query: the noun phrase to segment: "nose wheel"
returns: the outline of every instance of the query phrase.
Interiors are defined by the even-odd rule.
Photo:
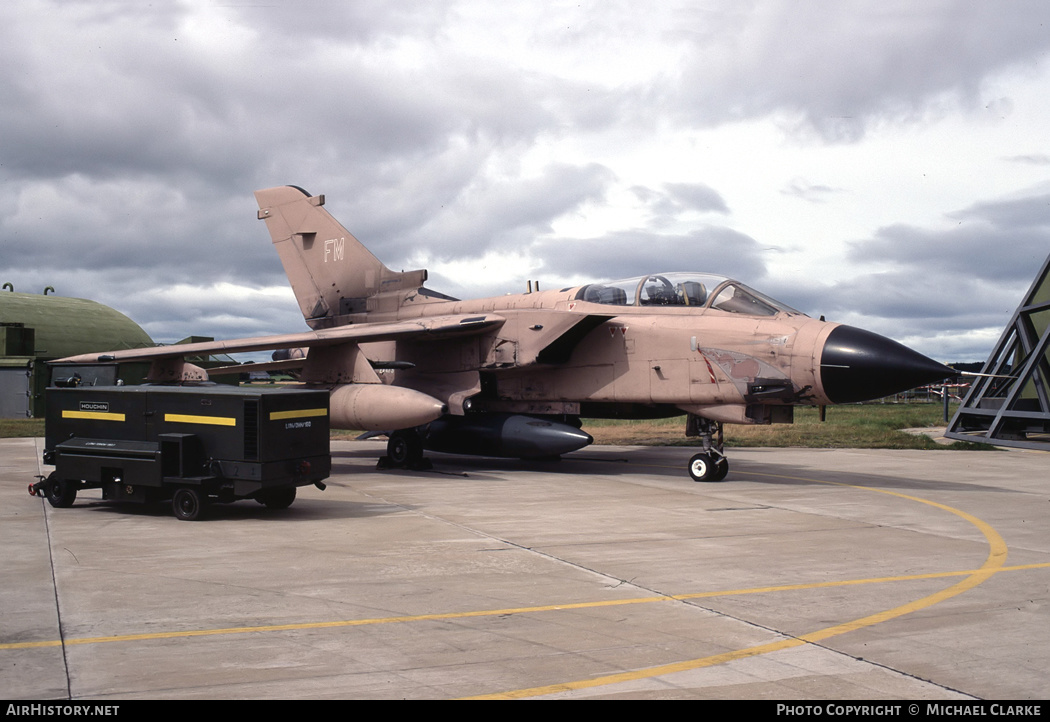
[[[729,467],[728,460],[723,456],[715,457],[713,453],[698,453],[691,458],[688,466],[689,474],[694,481],[701,482],[715,482],[723,480],[728,473]]]
[[[693,480],[699,482],[716,482],[725,479],[729,470],[729,463],[723,452],[724,443],[723,426],[721,422],[716,422],[694,414],[687,416],[686,437],[699,437],[704,450],[691,458],[688,465],[688,472]]]

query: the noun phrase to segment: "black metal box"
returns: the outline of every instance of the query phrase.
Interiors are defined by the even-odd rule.
[[[137,501],[171,497],[181,488],[192,489],[205,505],[210,498],[225,501],[251,497],[278,507],[288,497],[287,489],[310,484],[317,484],[330,474],[329,427],[329,397],[326,391],[215,386],[197,387],[115,386],[111,387],[49,388],[46,393],[45,462],[55,464],[55,489],[60,481],[72,488],[103,488],[104,498]],[[282,487],[286,492],[272,493]]]

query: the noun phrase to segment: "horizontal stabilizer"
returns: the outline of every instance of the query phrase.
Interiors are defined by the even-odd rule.
[[[207,369],[208,376],[217,376],[260,372],[265,373],[294,371],[302,368],[306,362],[304,358],[275,361],[229,365]]]

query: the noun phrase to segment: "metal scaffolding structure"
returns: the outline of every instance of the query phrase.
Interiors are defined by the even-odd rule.
[[[1003,446],[1050,450],[1050,329],[1050,257],[1048,257],[1002,335],[947,429],[945,436],[955,440],[980,442]]]

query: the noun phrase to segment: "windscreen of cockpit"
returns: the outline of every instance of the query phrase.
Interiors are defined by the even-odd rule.
[[[576,299],[607,305],[706,307],[728,312],[760,316],[772,316],[782,312],[799,315],[801,313],[740,283],[718,275],[697,273],[665,273],[584,286],[576,294]]]

